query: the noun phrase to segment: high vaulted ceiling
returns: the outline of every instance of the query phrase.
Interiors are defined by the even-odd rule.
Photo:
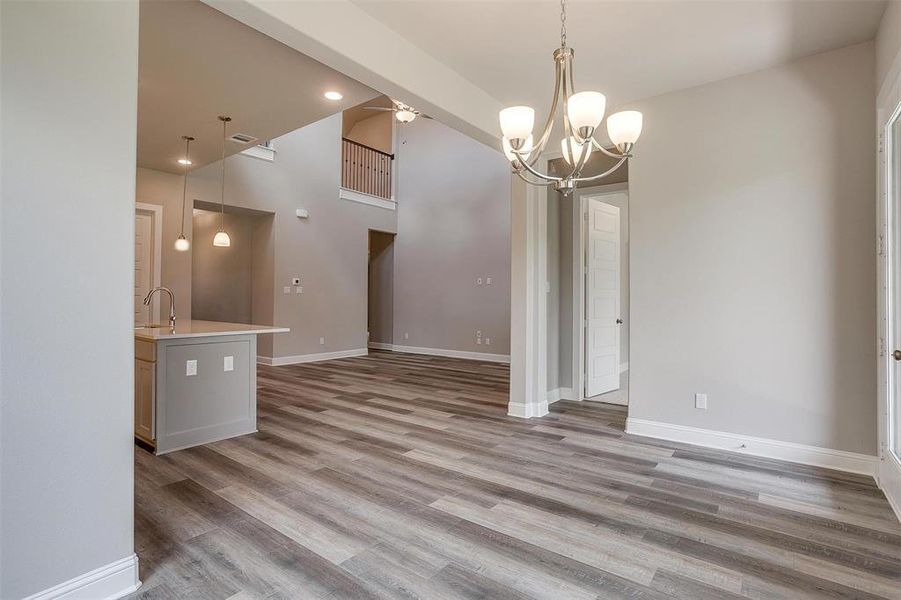
[[[570,0],[566,24],[568,45],[575,49],[575,89],[605,92],[612,108],[629,102],[777,65],[797,58],[873,39],[886,3],[881,0],[762,1],[758,0],[679,1],[639,0],[592,1]],[[539,110],[538,121],[547,109],[553,89],[553,50],[560,45],[559,1],[354,0],[357,6],[506,105],[527,104]]]
[[[182,134],[196,137],[191,152],[195,168],[218,160],[221,154],[221,124],[216,117],[221,114],[232,116],[229,133],[246,133],[262,141],[276,137],[376,97],[377,92],[198,1],[142,0],[140,4],[138,131],[137,161],[139,166],[177,173],[184,168],[176,162],[184,153]],[[322,94],[328,90],[339,90],[345,97],[337,102],[325,99]],[[226,153],[231,154],[245,149],[247,145],[228,142]]]

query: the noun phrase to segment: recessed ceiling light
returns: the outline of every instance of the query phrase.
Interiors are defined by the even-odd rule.
[[[335,91],[327,91],[324,95],[326,99],[333,100],[340,100],[343,98],[343,94],[339,92]]]
[[[189,165],[193,164],[192,161],[191,161],[187,159],[178,159],[178,161],[177,162],[182,165]]]

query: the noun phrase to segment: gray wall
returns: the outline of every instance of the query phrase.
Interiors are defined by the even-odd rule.
[[[888,75],[894,61],[901,47],[901,2],[894,0],[887,3],[875,41],[876,63],[876,74],[877,92],[880,90]]]
[[[369,342],[389,344],[393,343],[394,298],[394,235],[376,231],[370,231],[368,295],[369,335]]]
[[[174,250],[174,242],[181,230],[183,177],[181,176],[145,168],[138,168],[136,175],[136,202],[159,205],[163,207],[162,216],[161,285],[170,288],[175,294],[177,315],[179,319],[190,319],[192,302],[191,289],[192,252],[181,252]],[[184,216],[185,236],[192,240],[192,196],[188,195],[185,205]],[[165,301],[160,315],[166,315]],[[192,176],[189,172],[189,182]]]
[[[240,155],[227,158],[226,205],[275,213],[272,229],[274,263],[273,270],[274,290],[272,322],[291,328],[291,333],[272,336],[272,356],[283,357],[366,348],[368,229],[395,232],[397,212],[339,199],[342,116],[338,114],[278,138],[275,144],[277,155],[274,163]],[[190,197],[206,201],[217,201],[219,197],[219,162],[198,169],[191,173],[188,185]],[[303,294],[282,294],[294,276],[302,278]],[[309,210],[309,219],[298,219],[295,214],[297,207]],[[324,337],[326,343],[320,346],[319,337]]]
[[[192,319],[245,323],[252,323],[254,231],[255,219],[245,215],[225,214],[224,224],[232,243],[230,247],[213,247],[212,241],[220,226],[220,213],[195,208],[192,221],[194,245],[192,255]]]
[[[875,309],[875,168],[874,44],[868,43],[821,54],[786,65],[650,99],[634,106],[644,112],[645,126],[631,169],[632,308],[630,417],[870,454],[876,452]],[[709,410],[694,409],[695,392],[709,393]]]
[[[510,165],[501,153],[435,121],[418,119],[409,125],[398,129],[397,167],[398,233],[395,243],[395,308],[394,341],[400,345],[509,355],[510,317]],[[476,344],[476,330],[491,338],[491,346]],[[475,285],[478,276],[492,277],[492,285]]]
[[[138,32],[137,2],[4,2],[0,4],[2,72],[2,189],[0,229],[0,357],[0,473],[0,598],[25,597],[133,554],[133,266]]]

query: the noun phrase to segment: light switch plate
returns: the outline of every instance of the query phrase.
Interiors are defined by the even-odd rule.
[[[320,337],[319,340],[319,344],[321,345],[325,345],[325,337]]]
[[[186,363],[186,376],[197,376],[197,360],[187,360]]]
[[[223,367],[225,372],[234,371],[234,356],[229,355],[224,357],[224,365]]]
[[[698,409],[707,410],[707,394],[697,393],[695,395],[695,407]]]
[[[298,294],[302,294],[303,292],[303,286],[296,286],[295,289],[295,293]]]
[[[289,286],[284,286],[283,289],[283,293],[286,294],[290,294],[291,292],[291,287]]]
[[[491,277],[487,277],[486,280],[486,285],[492,285],[492,279]]]
[[[485,345],[491,345],[490,337],[485,337]]]

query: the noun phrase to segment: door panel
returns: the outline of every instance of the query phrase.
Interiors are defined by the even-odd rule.
[[[153,286],[154,270],[153,260],[154,252],[153,219],[152,215],[146,213],[138,212],[135,216],[135,273],[134,306],[134,321],[136,325],[140,325],[152,322],[152,307],[143,306],[143,299]]]
[[[587,197],[586,201],[588,214],[586,238],[587,250],[586,255],[587,279],[586,283],[585,396],[590,397],[619,389],[620,385],[619,367],[620,361],[620,328],[618,322],[620,311],[620,208],[603,202],[600,197]]]

